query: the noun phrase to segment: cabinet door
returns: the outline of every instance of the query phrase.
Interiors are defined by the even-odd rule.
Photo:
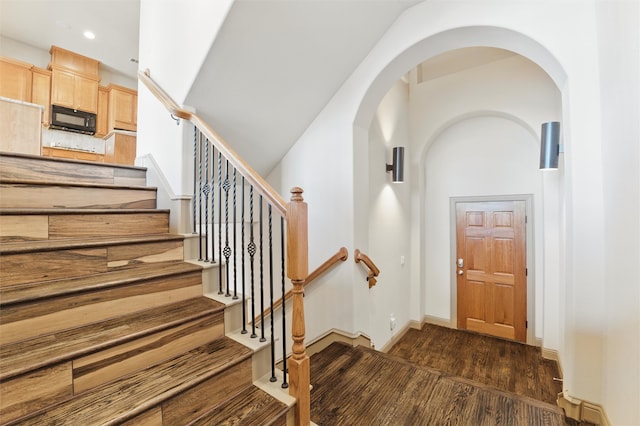
[[[74,108],[80,110],[88,112],[97,113],[98,95],[98,81],[75,75],[74,96],[74,100],[75,104]]]
[[[112,87],[110,93],[109,105],[110,109],[110,125],[111,129],[120,129],[134,131],[136,130],[137,118],[137,96],[131,92],[117,89]]]
[[[109,94],[107,88],[103,87],[99,87],[98,92],[98,107],[95,137],[101,137],[105,136],[108,132],[108,98]]]
[[[32,93],[31,88],[32,83],[31,68],[30,64],[23,63],[6,59],[0,58],[0,96],[27,102],[31,102]]]
[[[44,107],[43,124],[48,126],[50,122],[49,115],[50,117],[50,109],[51,101],[50,103],[51,83],[51,74],[49,71],[33,67],[32,84],[32,103],[40,105]]]
[[[74,96],[75,76],[73,73],[57,69],[52,70],[52,81],[51,102],[53,104],[70,108],[75,108],[74,101]]]

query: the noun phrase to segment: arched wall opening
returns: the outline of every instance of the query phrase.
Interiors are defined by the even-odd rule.
[[[355,188],[368,188],[370,203],[366,208],[367,233],[361,240],[367,242],[371,256],[385,264],[382,269],[399,277],[394,293],[383,289],[373,290],[369,296],[369,334],[377,341],[393,341],[395,331],[387,325],[391,317],[399,317],[398,322],[420,323],[425,320],[452,326],[455,311],[452,307],[451,280],[449,196],[480,195],[532,194],[535,223],[533,230],[535,242],[531,262],[535,267],[535,291],[531,305],[537,307],[534,313],[535,333],[529,341],[557,350],[560,343],[559,288],[560,241],[557,232],[560,228],[559,198],[562,171],[551,177],[537,170],[539,127],[542,121],[562,120],[562,103],[560,90],[566,77],[561,67],[549,52],[533,40],[510,30],[492,27],[467,27],[443,32],[421,41],[398,55],[375,79],[364,96],[356,117],[354,136],[355,158],[367,157],[370,161],[365,173],[359,173],[355,163]],[[535,78],[543,80],[544,93],[536,92],[535,107],[526,107],[526,100],[514,107],[513,102],[474,103],[470,108],[465,100],[478,99],[481,95],[462,90],[452,96],[447,88],[460,82],[455,79],[469,78],[459,73],[449,81],[433,81],[432,87],[445,88],[430,109],[419,104],[417,65],[442,53],[477,46],[511,50],[514,56],[469,72],[484,73],[498,83],[501,77],[495,71],[516,66],[515,70],[538,68]],[[432,180],[450,179],[444,174],[428,175],[435,165],[441,166],[440,172],[446,171],[455,155],[451,152],[439,159],[431,156],[438,150],[429,148],[442,144],[445,151],[452,148],[456,131],[460,135],[480,135],[474,140],[485,145],[485,160],[498,177],[515,171],[519,177],[497,185],[493,182],[486,183],[483,189],[447,191],[447,195],[433,193],[447,186],[428,186]],[[402,145],[403,138],[408,146],[405,173],[408,181],[400,187],[381,180],[378,168],[389,158],[391,146]],[[384,104],[399,105],[405,101],[408,105],[403,117],[392,119],[397,122],[412,121],[404,135],[385,136],[385,119],[381,118],[380,109],[390,109]],[[544,300],[544,282],[552,286],[548,296],[559,295],[548,307]],[[437,102],[449,93],[446,102],[465,106],[460,110],[444,108]],[[556,231],[555,237],[545,239],[544,220],[556,221],[549,229]],[[474,146],[462,136],[458,147],[470,153]],[[383,217],[396,210],[400,211],[395,219]],[[483,179],[470,181],[468,176],[459,181],[477,184]],[[511,99],[516,96],[511,89],[503,87]],[[430,197],[440,197],[436,210]],[[440,217],[436,222],[432,220],[437,209]],[[505,93],[493,92],[493,97],[500,98]],[[405,74],[405,86],[397,79]],[[387,236],[381,229],[394,229]],[[518,139],[503,146],[506,139]],[[368,131],[359,130],[366,124]],[[523,175],[523,163],[528,167]],[[486,90],[486,85],[475,85]],[[403,314],[402,306],[409,307]],[[555,259],[547,258],[552,253]],[[526,72],[523,79],[530,77]]]

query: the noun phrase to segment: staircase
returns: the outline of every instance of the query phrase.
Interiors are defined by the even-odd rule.
[[[225,305],[203,296],[203,266],[184,261],[184,236],[169,234],[169,211],[156,209],[156,189],[146,187],[146,171],[140,168],[0,153],[0,355],[0,424],[71,424],[75,425],[120,424],[188,425],[204,424],[283,425],[291,421],[289,407],[252,384],[252,350],[225,335]]]

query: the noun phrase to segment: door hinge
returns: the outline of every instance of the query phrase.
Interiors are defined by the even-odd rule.
[[[525,276],[528,276],[528,268],[525,268]]]
[[[529,329],[528,328],[528,319],[525,323],[525,328]]]
[[[528,223],[528,216],[525,215],[525,223]]]

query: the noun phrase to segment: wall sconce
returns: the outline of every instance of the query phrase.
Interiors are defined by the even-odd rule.
[[[541,137],[541,143],[540,160],[539,169],[558,169],[558,164],[559,154],[564,151],[563,146],[559,144],[560,138],[560,122],[547,122],[542,124]]]
[[[393,147],[393,164],[386,164],[386,172],[392,172],[392,182],[396,183],[399,182],[404,182],[404,147]]]

